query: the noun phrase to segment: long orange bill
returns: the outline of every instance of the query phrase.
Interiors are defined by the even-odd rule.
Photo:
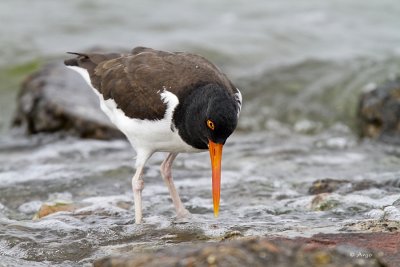
[[[217,217],[218,215],[219,210],[220,194],[221,171],[221,166],[222,152],[223,146],[224,145],[215,143],[210,140],[209,141],[209,149],[212,168],[212,192],[213,196],[214,216]]]

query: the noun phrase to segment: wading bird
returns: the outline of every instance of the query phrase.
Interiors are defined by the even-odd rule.
[[[100,100],[100,108],[116,126],[119,130],[123,132],[137,153],[136,160],[136,171],[132,179],[135,210],[135,223],[142,223],[142,206],[141,193],[144,187],[144,183],[142,177],[145,164],[154,152],[170,152],[161,166],[161,173],[169,190],[178,218],[191,214],[184,208],[173,182],[171,171],[172,164],[178,153],[185,152],[193,153],[209,150],[212,168],[212,190],[214,210],[214,216],[218,215],[220,196],[221,160],[223,146],[236,127],[242,103],[241,93],[217,67],[203,57],[194,54],[181,52],[166,52],[143,47],[136,47],[128,54],[110,53],[106,54],[94,53],[80,53],[70,52],[75,58],[65,60],[65,65],[81,74]]]

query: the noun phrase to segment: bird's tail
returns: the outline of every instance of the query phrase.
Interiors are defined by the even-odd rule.
[[[99,54],[101,53],[90,53],[70,52],[66,52],[69,54],[76,55],[76,57],[74,58],[64,60],[64,64],[74,70],[78,72],[86,80],[88,84],[95,87],[95,88],[99,88],[100,84],[96,84],[100,81],[94,77],[95,70],[98,65],[105,61],[117,58],[121,56],[121,54],[115,53]],[[86,70],[87,72],[83,71]]]
[[[67,66],[80,66],[79,62],[84,59],[88,59],[90,57],[87,54],[75,52],[66,52],[69,54],[76,55],[79,57],[64,60],[64,64]]]
[[[78,57],[64,60],[64,64],[68,66],[75,66],[83,68],[89,71],[89,73],[92,73],[96,67],[96,66],[105,61],[117,58],[121,56],[121,54],[117,53],[108,53],[104,54],[98,53],[90,53],[70,52],[66,52],[69,54],[75,55]]]

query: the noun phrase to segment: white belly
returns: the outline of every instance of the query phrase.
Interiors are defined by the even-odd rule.
[[[142,147],[150,150],[154,152],[158,151],[169,152],[193,152],[200,151],[185,143],[179,135],[176,128],[173,132],[171,123],[173,111],[178,103],[178,100],[176,96],[170,92],[165,91],[160,95],[164,99],[170,99],[166,101],[168,107],[163,119],[151,121],[147,120],[133,119],[126,116],[121,109],[119,109],[113,99],[104,100],[100,94],[98,93],[101,105],[101,108],[115,125],[126,135],[133,147],[137,149]],[[172,99],[176,97],[176,101]]]

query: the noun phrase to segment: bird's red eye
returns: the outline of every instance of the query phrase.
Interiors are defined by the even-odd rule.
[[[215,129],[215,125],[214,124],[211,120],[207,120],[207,127],[212,130],[214,130]]]

